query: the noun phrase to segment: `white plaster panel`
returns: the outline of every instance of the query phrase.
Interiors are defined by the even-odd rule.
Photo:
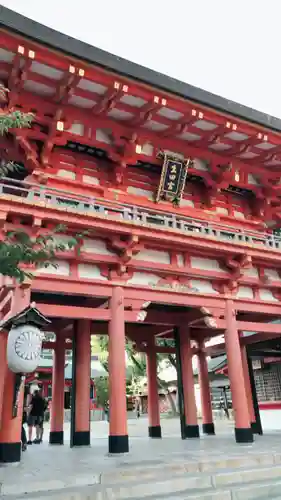
[[[240,212],[234,210],[234,217],[244,219],[245,217],[244,213]]]
[[[206,162],[203,160],[196,158],[193,161],[193,168],[197,170],[206,171],[208,170],[208,166]]]
[[[83,252],[96,254],[103,255],[115,255],[115,253],[111,251],[107,248],[106,243],[104,240],[99,239],[95,239],[85,238],[82,245],[81,249]]]
[[[89,264],[79,264],[78,267],[78,273],[79,277],[83,278],[92,279],[97,279],[105,281],[107,281],[106,277],[101,275],[101,272],[99,267],[95,265]]]
[[[201,293],[211,294],[215,294],[219,293],[213,288],[211,281],[203,280],[191,280],[190,283],[191,287],[196,289]]]
[[[56,234],[53,236],[53,240],[56,245],[58,245],[62,244],[68,247],[68,243],[71,237],[67,235],[61,234]],[[68,248],[66,248],[67,251]]]
[[[135,257],[136,260],[146,261],[164,264],[170,264],[170,257],[169,252],[155,250],[149,249],[144,249],[146,250],[141,250]]]
[[[69,276],[70,274],[70,269],[69,264],[67,261],[59,260],[55,260],[51,263],[55,265],[50,265],[47,267],[38,268],[37,270],[37,274],[48,274],[64,276]]]
[[[242,270],[244,276],[245,276],[253,278],[259,278],[259,276],[258,269],[255,267],[251,267]]]
[[[267,277],[271,280],[276,281],[281,281],[281,279],[277,271],[278,270],[272,269],[264,269],[264,273],[266,277]]]
[[[84,183],[94,185],[99,185],[100,183],[99,179],[96,177],[91,176],[87,175],[83,175],[82,179]]]
[[[75,180],[76,176],[75,172],[69,170],[61,169],[57,171],[57,176],[68,179]]]
[[[177,254],[177,263],[179,267],[184,267],[184,256],[181,254]]]
[[[182,199],[180,203],[181,206],[189,206],[194,207],[194,202],[191,200],[182,198]]]
[[[258,185],[259,183],[255,177],[251,174],[248,174],[248,183],[254,185]]]
[[[78,122],[74,122],[71,126],[67,131],[72,133],[73,134],[82,136],[83,134],[84,136],[84,126],[83,124]]]
[[[157,284],[161,279],[161,277],[155,274],[152,273],[138,272],[133,273],[133,277],[129,279],[127,283],[129,284],[136,285],[146,285],[152,286]]]
[[[148,198],[148,199],[153,200],[154,196],[154,194],[152,191],[134,187],[135,186],[128,186],[127,191],[130,195],[131,194]]]
[[[237,298],[241,298],[252,299],[254,298],[254,294],[252,288],[249,287],[239,286],[236,295]]]
[[[277,301],[279,300],[275,297],[273,295],[271,291],[272,290],[265,289],[261,289],[259,290],[260,300],[269,301],[279,302]]]
[[[153,145],[149,143],[146,143],[142,145],[142,149],[141,150],[142,154],[149,156],[152,156],[154,149]]]
[[[191,257],[190,259],[191,263],[191,267],[195,268],[200,269],[211,271],[224,272],[224,271],[223,268],[222,270],[218,261],[214,259],[203,258],[199,257]]]
[[[216,212],[224,215],[228,215],[228,210],[226,208],[222,207],[216,207]]]
[[[102,142],[109,144],[113,143],[112,142],[111,135],[111,130],[97,129],[96,132],[96,140]]]

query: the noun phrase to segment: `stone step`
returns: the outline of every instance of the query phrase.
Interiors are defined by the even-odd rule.
[[[23,493],[19,491],[15,481],[14,489],[2,487],[1,496],[2,500],[19,500],[23,499],[36,500],[136,500],[144,499],[149,500],[181,500],[185,499],[202,500],[240,500],[272,498],[281,496],[281,465],[274,465],[267,467],[245,468],[196,473],[189,472],[168,476],[160,470],[153,477],[139,478],[135,476],[128,479],[123,477],[123,482],[110,481],[110,477],[100,477],[98,481],[87,485],[78,480],[75,485],[75,477],[71,485],[65,485],[63,489],[57,485],[49,483],[48,489],[39,489],[37,484],[31,484],[28,492]]]
[[[4,481],[0,493],[7,495],[22,494],[30,494],[34,492],[65,489],[66,487],[87,486],[98,484],[109,485],[127,484],[131,482],[136,482],[140,483],[158,480],[161,476],[165,479],[171,477],[176,478],[180,476],[199,474],[212,474],[220,471],[224,472],[245,469],[255,469],[259,467],[268,467],[281,465],[281,453],[250,453],[248,449],[246,454],[223,459],[220,457],[207,461],[198,459],[196,456],[192,461],[187,461],[185,457],[181,454],[173,458],[171,463],[159,463],[159,461],[142,461],[141,465],[132,460],[120,467],[98,473],[89,474],[64,477],[60,480],[47,480],[37,481],[31,480],[15,484],[15,482],[9,484]]]

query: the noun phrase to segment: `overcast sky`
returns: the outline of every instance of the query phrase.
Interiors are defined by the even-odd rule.
[[[225,97],[281,118],[280,22],[281,12],[281,0],[139,0],[75,0],[1,0],[3,5],[57,30],[130,60]]]

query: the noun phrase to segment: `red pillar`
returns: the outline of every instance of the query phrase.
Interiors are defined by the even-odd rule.
[[[23,408],[24,382],[22,385],[18,393],[18,406],[16,415],[13,414],[13,408],[15,384],[17,376],[8,369],[6,371],[4,391],[4,399],[3,403],[0,433],[0,462],[5,463],[10,463],[19,462],[21,457],[21,438],[22,416]]]
[[[64,434],[63,430],[64,420],[64,398],[65,376],[65,342],[63,337],[58,335],[57,338],[53,356],[52,389],[52,400],[50,424],[49,444],[63,444],[64,440]]]
[[[253,432],[256,426],[256,420],[253,402],[251,385],[249,372],[247,356],[246,348],[245,346],[241,348],[241,350],[242,362],[245,385],[247,399],[248,405],[249,417],[252,430]]]
[[[239,337],[236,324],[236,316],[233,301],[229,298],[226,302],[225,318],[226,322],[225,342],[228,364],[228,371],[230,383],[235,420],[235,433],[236,441],[242,443],[253,442],[253,436],[250,424],[248,405],[242,361]]]
[[[91,335],[91,322],[88,320],[79,320],[78,325],[78,329],[76,341],[76,367],[75,416],[75,428],[73,438],[73,446],[85,446],[90,445],[90,388],[91,366],[91,345],[90,341]]]
[[[204,349],[204,344],[199,346],[200,350],[198,354],[198,368],[200,391],[201,400],[202,416],[202,429],[204,434],[215,435],[215,430],[213,420],[211,397],[209,378],[208,367],[206,356]]]
[[[110,301],[111,319],[109,325],[109,412],[110,416],[109,429],[109,453],[124,453],[129,451],[129,445],[127,425],[126,381],[125,335],[124,301],[123,290],[121,287],[113,287],[111,300]]]
[[[159,407],[159,396],[158,392],[157,371],[157,354],[153,345],[150,350],[147,354],[147,372],[148,394],[148,408],[149,430],[149,437],[154,438],[161,438],[160,412]]]
[[[21,384],[20,388],[17,394],[18,406],[16,415],[13,415],[13,406],[16,383],[19,378],[19,376],[10,371],[6,365],[0,369],[3,369],[4,384],[0,434],[0,462],[5,463],[19,462],[21,457],[21,439],[22,417],[22,411],[24,392],[24,384]],[[15,315],[25,308],[30,305],[30,287],[22,286],[16,286],[12,300],[12,314]],[[5,359],[6,357],[6,349],[5,351]]]
[[[193,370],[192,363],[192,354],[191,343],[188,330],[181,328],[180,333],[180,347],[182,371],[182,376],[184,399],[185,420],[186,424],[185,429],[185,437],[190,438],[199,438],[199,429],[197,417],[197,410],[195,397],[194,384]]]

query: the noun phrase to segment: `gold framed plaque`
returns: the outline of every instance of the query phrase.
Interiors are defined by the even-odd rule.
[[[192,163],[191,159],[183,159],[175,155],[169,154],[171,153],[162,152],[158,155],[163,158],[163,163],[160,181],[158,189],[156,196],[156,203],[162,200],[169,200],[176,204],[180,204],[185,185],[187,172],[189,167]]]

